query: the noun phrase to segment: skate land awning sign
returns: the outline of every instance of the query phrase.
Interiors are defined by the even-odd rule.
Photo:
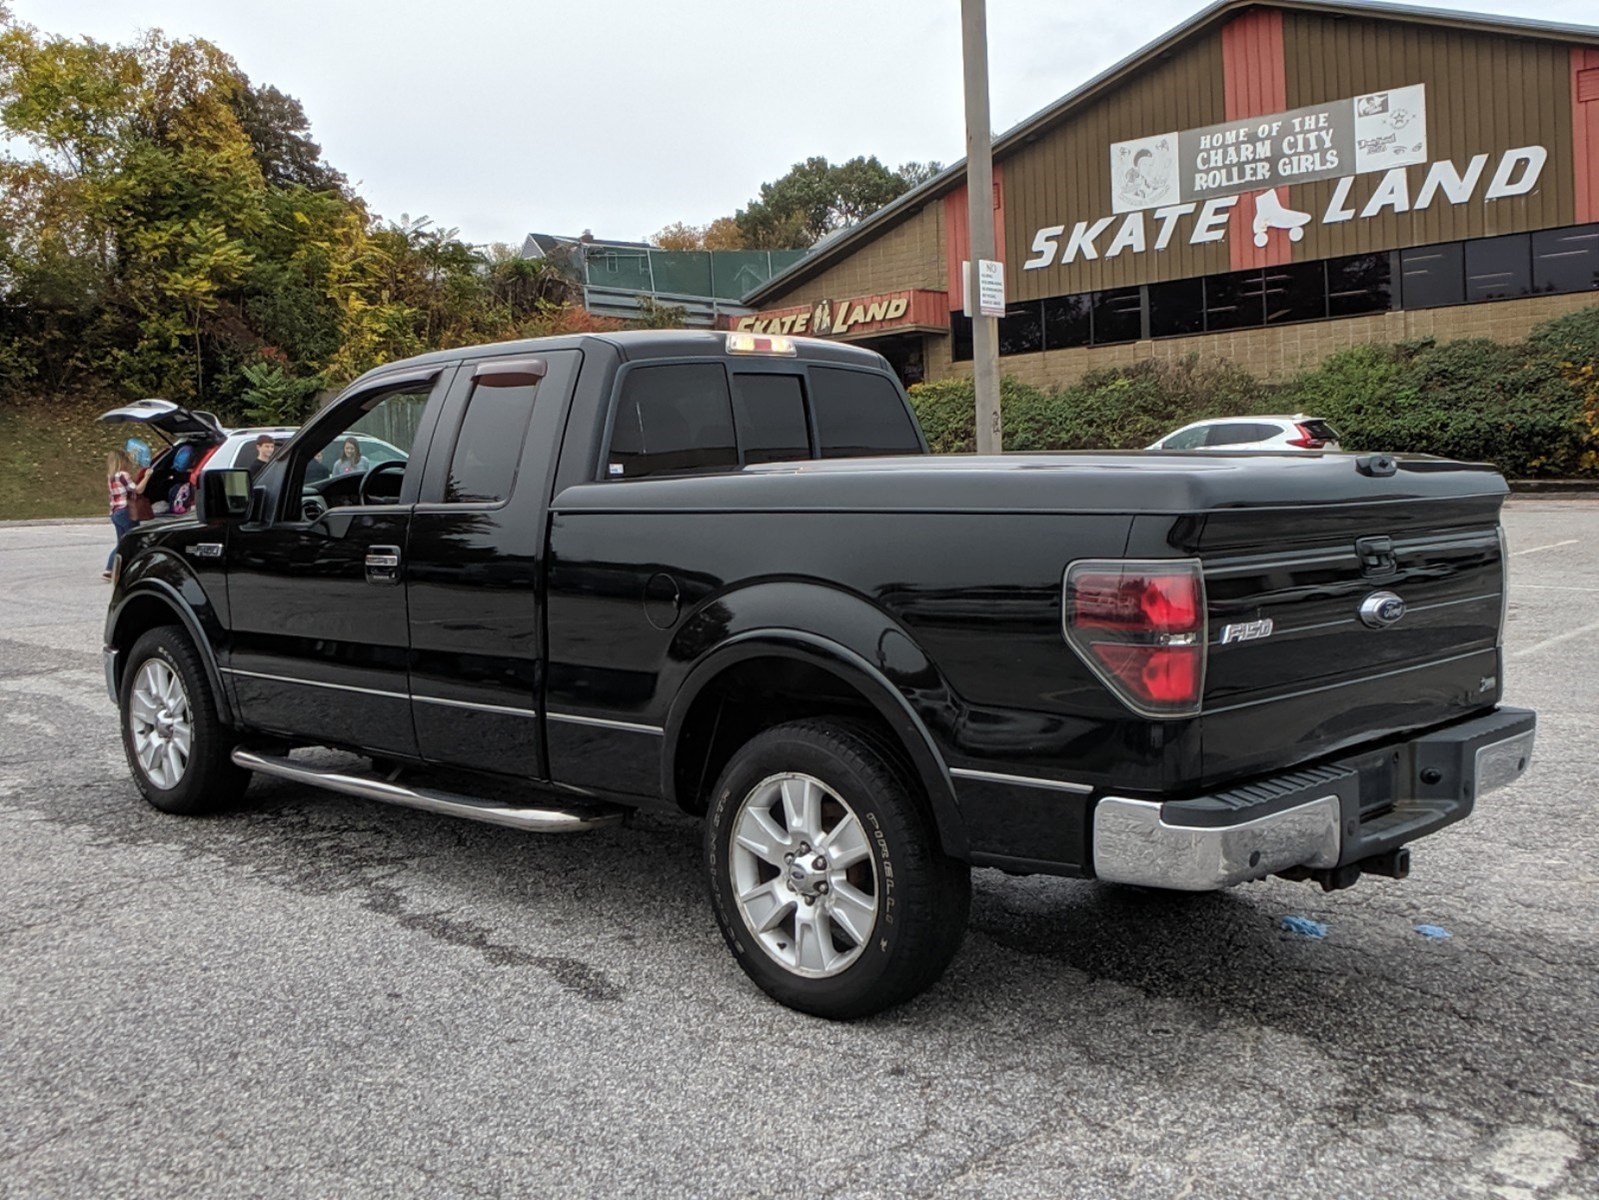
[[[1545,146],[1514,147],[1502,153],[1490,172],[1488,153],[1475,154],[1463,167],[1448,159],[1428,163],[1425,86],[1418,84],[1220,125],[1153,135],[1110,145],[1112,215],[1037,228],[1024,270],[1165,249],[1180,235],[1191,245],[1224,240],[1231,211],[1245,193],[1257,196],[1251,232],[1256,246],[1266,246],[1274,234],[1299,242],[1312,219],[1328,224],[1425,209],[1440,201],[1454,205],[1520,196],[1534,189],[1548,157]],[[1278,187],[1327,179],[1339,180],[1321,213],[1294,210]],[[1407,167],[1426,164],[1427,171],[1412,195]]]

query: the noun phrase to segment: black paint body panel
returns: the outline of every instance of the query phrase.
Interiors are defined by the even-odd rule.
[[[1361,474],[1353,456],[1202,453],[904,457],[767,464],[719,474],[609,481],[601,478],[604,430],[618,379],[630,363],[726,357],[721,335],[638,333],[477,347],[396,365],[373,379],[439,377],[414,455],[427,454],[395,505],[343,510],[313,526],[262,519],[226,530],[227,556],[205,584],[157,563],[191,532],[143,535],[119,593],[166,570],[196,606],[246,728],[504,775],[647,806],[673,807],[675,740],[696,695],[725,668],[757,659],[811,663],[860,693],[902,741],[929,794],[945,847],[962,858],[1020,869],[1089,874],[1092,803],[1106,792],[1175,800],[1480,712],[1498,702],[1502,571],[1497,524],[1505,483],[1488,468],[1406,459],[1388,479]],[[1073,559],[1198,558],[1210,594],[1210,665],[1201,715],[1162,721],[1135,716],[1090,671],[1062,637],[1062,574]],[[476,360],[532,353],[549,358],[512,496],[502,505],[442,505],[440,484]],[[1395,629],[1371,630],[1352,620],[1362,598],[1382,587],[1402,593],[1412,610]],[[859,348],[802,341],[800,360],[885,371],[880,359]],[[371,545],[402,546],[405,568],[399,586],[373,586],[361,569]],[[1390,538],[1394,569],[1374,578],[1353,552],[1356,538]],[[1222,628],[1272,618],[1270,638],[1222,644]],[[1016,786],[968,774],[974,771],[1069,783],[1081,790]],[[269,469],[258,519],[287,511]],[[794,362],[749,362],[749,369],[797,369]]]

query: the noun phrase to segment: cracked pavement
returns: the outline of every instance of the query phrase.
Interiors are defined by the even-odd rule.
[[[1562,1200],[1599,1195],[1599,729],[1599,502],[1518,498],[1506,508],[1513,562],[1506,700],[1541,712],[1534,769],[1463,822],[1415,845],[1412,876],[1331,894],[1278,880],[1212,895],[1170,896],[1050,878],[977,872],[970,935],[945,980],[916,1002],[873,1020],[839,1026],[785,1011],[756,992],[726,953],[703,894],[695,823],[659,817],[571,838],[539,838],[257,779],[246,807],[210,819],[169,818],[143,805],[129,779],[100,673],[104,524],[0,526],[0,1196],[306,1194],[1065,1197],[1294,1195]],[[1291,913],[1327,923],[1328,938],[1313,942],[1277,927]],[[1447,942],[1418,936],[1420,922],[1448,928]]]

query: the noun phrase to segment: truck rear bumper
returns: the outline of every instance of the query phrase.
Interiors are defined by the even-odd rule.
[[[1158,801],[1108,796],[1093,811],[1093,863],[1096,876],[1115,882],[1188,891],[1214,890],[1298,868],[1329,871],[1376,858],[1468,815],[1478,797],[1512,782],[1525,772],[1532,755],[1537,717],[1528,710],[1501,708],[1485,716],[1468,719],[1404,742],[1346,755],[1336,760],[1211,795],[1183,801]]]

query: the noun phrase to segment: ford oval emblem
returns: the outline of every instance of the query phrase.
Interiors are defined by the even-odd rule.
[[[1393,591],[1380,591],[1368,595],[1362,602],[1359,609],[1359,616],[1362,622],[1372,628],[1384,628],[1392,626],[1404,616],[1406,609],[1405,601]]]

